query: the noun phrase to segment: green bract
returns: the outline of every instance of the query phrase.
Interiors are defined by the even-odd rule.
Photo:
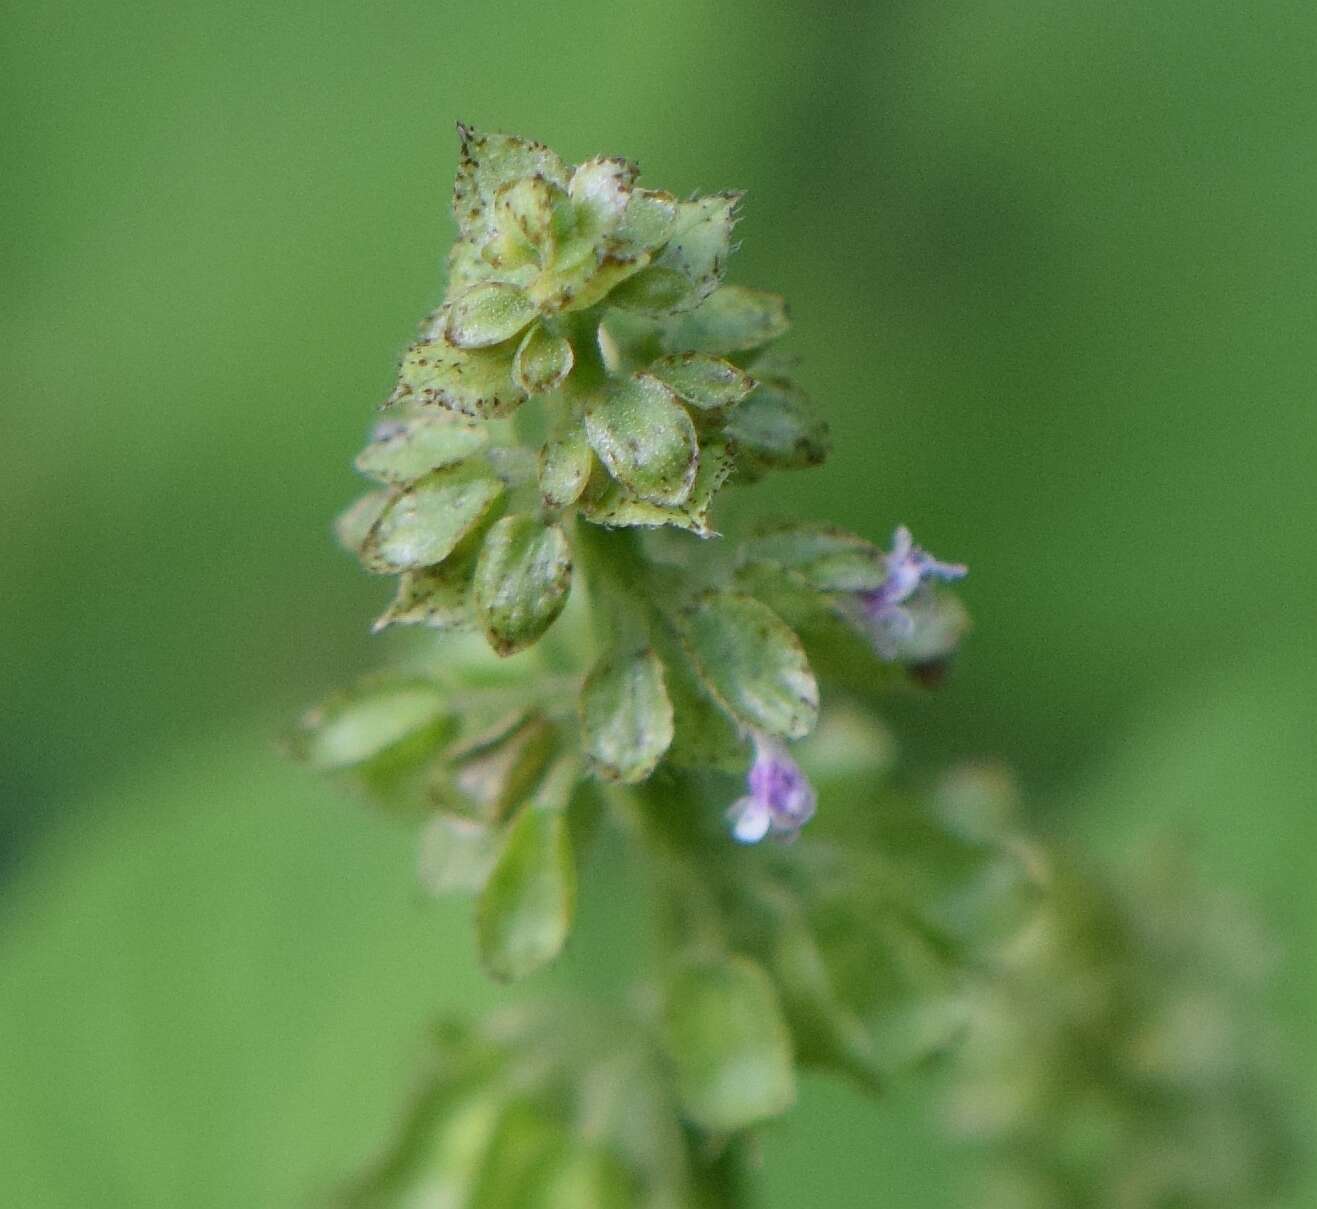
[[[696,664],[712,696],[722,704],[733,717],[747,727],[789,738],[800,738],[812,729],[818,712],[818,688],[798,638],[768,606],[748,596],[720,592],[704,599],[688,618],[687,639]]]
[[[491,530],[482,547],[475,570],[473,587],[479,619],[492,647],[501,654],[509,654],[533,643],[556,618],[565,605],[570,584],[571,568],[567,539],[558,525],[545,525],[529,514],[518,514],[502,518]]]
[[[406,421],[381,425],[372,442],[357,458],[355,467],[364,473],[383,482],[404,484],[415,481],[429,472],[458,464],[484,449],[489,439],[487,431],[479,426],[437,415],[433,416],[415,416]]]
[[[674,506],[688,499],[698,470],[699,454],[694,424],[671,388],[648,374],[639,374],[615,384],[592,400],[586,414],[586,429],[592,448],[614,480],[639,499],[656,504]]]
[[[755,382],[747,373],[726,360],[702,353],[690,352],[662,357],[650,366],[650,373],[666,385],[684,402],[704,411],[715,411],[731,407],[742,401],[754,388]]]
[[[646,780],[673,740],[673,706],[666,689],[663,666],[653,651],[646,649],[623,655],[611,655],[591,670],[583,685],[580,704],[583,746],[597,772],[606,779],[633,782]]]

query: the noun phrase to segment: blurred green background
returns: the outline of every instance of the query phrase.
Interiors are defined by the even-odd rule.
[[[0,358],[10,454],[0,482],[1,666],[0,1202],[35,1207],[300,1206],[378,1143],[434,1006],[485,1004],[459,910],[422,902],[410,879],[412,840],[279,760],[272,739],[281,721],[382,654],[365,630],[385,591],[333,548],[327,521],[356,489],[349,465],[406,339],[439,292],[457,119],[540,136],[574,160],[602,150],[634,157],[660,187],[749,189],[734,278],[788,294],[805,375],[835,428],[830,467],[752,491],[736,506],[807,512],[880,537],[903,520],[938,554],[972,563],[967,596],[978,624],[955,678],[939,696],[893,707],[912,763],[995,752],[1015,764],[1038,826],[1077,834],[1113,857],[1160,827],[1188,835],[1212,880],[1249,896],[1285,954],[1272,998],[1293,1039],[1296,1098],[1317,1087],[1317,919],[1312,601],[1317,579],[1317,408],[1317,7],[1182,0],[795,3],[695,0],[628,6],[605,3],[109,3],[29,0],[6,8],[0,67],[5,120],[0,150]],[[912,1088],[875,1107],[831,1083],[811,1082],[787,1124],[766,1134],[761,1182],[765,1206],[951,1206],[956,1165]]]

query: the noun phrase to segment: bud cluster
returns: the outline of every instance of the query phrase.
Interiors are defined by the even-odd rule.
[[[763,351],[789,327],[784,302],[777,294],[722,284],[740,195],[728,193],[686,201],[638,186],[635,164],[601,156],[572,168],[540,143],[459,127],[463,151],[453,199],[460,237],[450,256],[446,296],[405,356],[382,422],[356,465],[382,484],[340,520],[340,534],[371,572],[401,575],[397,598],[378,624],[417,623],[448,629],[475,619],[500,655],[534,644],[562,611],[572,584],[570,526],[574,515],[608,527],[674,526],[710,537],[710,504],[728,478],[751,479],[771,468],[815,466],[827,453],[827,431],[781,365]],[[500,423],[534,399],[537,413],[520,426]]]

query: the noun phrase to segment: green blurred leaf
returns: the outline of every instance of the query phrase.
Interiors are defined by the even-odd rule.
[[[424,786],[444,744],[457,727],[446,698],[435,685],[427,681],[375,676],[340,694],[305,716],[288,742],[292,754],[318,769],[346,774],[348,782],[366,793],[376,805],[408,818],[427,808]]]
[[[584,1000],[526,1002],[494,1016],[477,1029],[445,1024],[431,1055],[429,1077],[390,1150],[358,1186],[352,1209],[408,1209],[439,1204],[450,1209],[625,1209],[636,1204],[655,1209],[691,1209],[691,1156],[658,1052],[623,1017]]]
[[[928,861],[926,847],[911,836],[903,847],[891,846],[893,856],[832,865],[831,876],[810,887],[806,915],[836,996],[862,1024],[868,1042],[861,1048],[849,1045],[845,1061],[860,1061],[878,1076],[904,1073],[947,1052],[964,1035],[970,1011],[965,995],[965,956],[950,937],[938,929],[919,889],[924,878],[969,882],[974,868],[959,860],[940,868],[941,852]],[[928,831],[921,827],[913,836],[928,837]]]
[[[564,812],[568,810],[581,777],[580,759],[576,751],[567,751],[560,755],[548,767],[535,789],[531,802],[535,808],[548,812]]]
[[[325,1205],[338,1184],[368,1158],[392,1127],[414,1077],[417,1048],[437,1012],[481,1010],[491,993],[469,957],[469,929],[460,908],[419,899],[409,870],[414,860],[412,830],[386,823],[318,777],[271,752],[267,722],[219,731],[203,743],[160,750],[146,766],[60,808],[67,823],[30,852],[0,901],[0,1017],[6,1035],[24,1038],[0,1054],[3,1202],[31,1209],[155,1209]]]
[[[611,384],[607,392],[587,407],[585,422],[590,443],[611,476],[639,500],[655,504],[673,506],[683,504],[690,495],[698,467],[698,447],[693,423],[671,389],[648,374],[637,374],[628,379]]]
[[[473,584],[473,594],[480,622],[494,650],[501,655],[511,654],[535,642],[553,622],[565,606],[571,583],[570,548],[561,527],[542,523],[532,515],[521,513],[504,517],[494,525],[486,537],[478,559]]]
[[[451,727],[445,695],[434,684],[417,680],[371,680],[305,714],[293,739],[294,753],[312,767],[324,771],[354,767],[382,757],[420,736],[435,745]]]
[[[500,823],[534,791],[547,769],[556,741],[554,728],[541,714],[524,710],[515,710],[499,717],[492,724],[459,741],[446,753],[451,770],[449,784],[432,786],[434,799],[455,812],[473,814],[483,822]]]
[[[696,309],[680,317],[669,326],[665,343],[674,351],[696,351],[721,355],[750,351],[781,337],[790,327],[785,300],[779,295],[739,285],[725,285],[715,291]]]
[[[506,1109],[503,1094],[485,1087],[474,1091],[442,1080],[429,1089],[414,1108],[394,1149],[337,1202],[344,1209],[403,1209],[437,1199],[458,1208],[470,1206],[488,1161]]]
[[[432,471],[452,466],[482,451],[488,443],[488,432],[486,428],[442,415],[413,416],[403,421],[385,421],[379,427],[373,441],[356,457],[356,468],[363,473],[386,483],[407,484]]]
[[[649,366],[647,372],[666,384],[685,402],[705,411],[725,410],[740,402],[755,388],[754,380],[744,371],[724,360],[701,353],[679,353],[663,357]]]
[[[523,290],[509,283],[490,281],[476,284],[452,300],[448,308],[445,335],[451,344],[464,349],[486,348],[509,340],[520,332],[537,316],[536,307]]]
[[[800,738],[812,729],[818,713],[818,688],[798,638],[768,606],[748,596],[726,592],[709,594],[686,620],[686,637],[698,671],[714,697],[744,726],[788,738]]]
[[[821,713],[820,724],[810,735],[798,754],[806,769],[821,789],[831,780],[863,777],[868,786],[877,787],[896,762],[899,747],[892,731],[875,713],[856,702],[840,702]]]
[[[449,813],[439,813],[426,827],[422,835],[419,870],[422,883],[432,894],[461,893],[476,893],[483,887],[493,867],[498,852],[498,837],[490,827],[478,821]]]
[[[478,901],[476,926],[482,961],[491,975],[503,982],[523,978],[554,959],[560,952],[570,930],[575,894],[575,869],[564,813],[527,806],[519,812],[509,829],[492,872]]]
[[[1019,788],[1011,770],[1004,764],[993,760],[959,764],[948,770],[940,779],[932,798],[932,807],[941,823],[951,832],[972,843],[986,844],[999,841],[1019,827],[1018,815],[1020,802]]]
[[[683,1110],[697,1125],[716,1133],[731,1133],[785,1112],[795,1098],[794,1066],[790,1038],[773,985],[761,968],[747,958],[733,956],[722,960],[692,963],[672,973],[666,988],[663,1023],[667,1051],[675,1069]]]
[[[831,1066],[852,1076],[874,1091],[881,1086],[881,1073],[875,1060],[872,1042],[861,1021],[836,993],[824,956],[802,913],[785,897],[777,902],[778,912],[772,916],[773,938],[770,947],[770,965],[779,988],[801,1064]]]
[[[537,1209],[628,1209],[638,1203],[632,1181],[623,1167],[604,1151],[577,1144],[563,1157],[544,1181],[535,1203]]]
[[[541,1106],[532,1102],[513,1102],[505,1111],[483,1167],[475,1194],[463,1209],[531,1209],[539,1203],[541,1193],[551,1179],[551,1174],[570,1144],[567,1129],[546,1113]]]
[[[663,667],[654,651],[647,649],[620,656],[613,654],[593,668],[583,683],[580,704],[583,747],[597,774],[605,779],[633,783],[647,779],[673,740],[673,707],[665,689]]]
[[[731,415],[726,428],[727,435],[736,443],[739,460],[753,472],[775,469],[803,469],[821,465],[826,459],[830,449],[828,424],[813,413],[802,391],[763,382]]]

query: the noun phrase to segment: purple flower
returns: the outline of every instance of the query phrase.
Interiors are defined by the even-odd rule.
[[[928,581],[951,582],[963,578],[969,571],[965,565],[942,562],[915,545],[908,527],[899,526],[894,533],[892,551],[885,556],[886,577],[880,587],[858,594],[874,645],[881,658],[892,660],[900,658],[902,647],[915,633],[917,610],[908,606]]]
[[[782,743],[754,731],[755,758],[747,776],[748,794],[735,802],[727,812],[734,838],[743,843],[756,843],[770,833],[783,839],[791,839],[812,816],[815,809],[816,795],[804,774]]]

